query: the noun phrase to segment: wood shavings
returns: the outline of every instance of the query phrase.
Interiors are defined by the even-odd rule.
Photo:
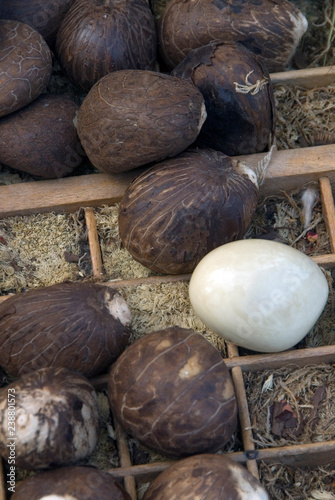
[[[204,325],[194,312],[189,300],[188,289],[188,282],[162,283],[153,285],[149,284],[143,284],[136,286],[123,288],[122,292],[131,310],[133,319],[132,323],[133,335],[132,341],[147,333],[173,326],[179,326],[183,328],[189,328],[200,333],[219,350],[222,355],[226,358],[226,345],[222,338],[215,334]]]
[[[312,89],[305,89],[291,85],[280,85],[274,86],[274,92],[275,104],[277,111],[277,121],[275,133],[276,138],[276,142],[278,149],[294,149],[304,147],[310,147],[316,145],[320,145],[320,138],[324,137],[324,144],[334,143],[335,131],[335,84],[323,87]]]
[[[335,438],[335,410],[333,404],[335,397],[334,372],[335,365],[312,365],[297,369],[290,367],[286,367],[273,371],[266,370],[261,372],[245,374],[246,390],[255,444],[257,448],[274,447],[292,444],[303,444],[330,440]],[[271,412],[275,404],[285,400],[296,416],[297,424],[303,423],[299,432],[287,432],[282,436],[275,436],[272,431],[271,418]],[[315,394],[320,387],[324,388],[325,394],[322,400],[318,401],[317,420],[314,415],[315,402]],[[273,377],[273,385],[271,391],[261,392],[262,386],[271,373]]]
[[[118,216],[119,204],[109,207],[105,206],[96,210],[95,214],[97,223],[98,234],[100,238],[103,263],[106,279],[125,279],[152,276],[156,274],[150,270],[134,260],[126,249],[122,247],[118,232]]]
[[[260,478],[262,483],[267,490],[271,498],[275,500],[311,500],[315,499],[324,500],[333,500],[334,496],[334,489],[332,485],[332,481],[335,475],[335,466],[331,465],[310,467],[290,467],[278,464],[269,465],[263,462],[259,463]]]
[[[79,276],[77,263],[69,263],[65,257],[66,251],[80,256],[81,249],[78,228],[75,222],[75,215],[52,214],[40,214],[28,216],[20,216],[9,218],[0,223],[1,234],[6,241],[6,245],[0,244],[0,259],[1,293],[18,292],[24,289],[50,285],[67,280],[77,280]]]

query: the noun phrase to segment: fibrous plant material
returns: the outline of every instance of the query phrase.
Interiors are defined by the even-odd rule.
[[[257,448],[274,447],[296,444],[304,444],[334,439],[335,433],[335,424],[333,403],[335,395],[334,376],[334,365],[312,365],[301,368],[296,368],[292,365],[277,369],[253,373],[248,373],[244,375],[247,397],[255,444]],[[289,404],[296,416],[296,425],[289,429],[281,437],[273,433],[272,419],[273,405],[284,400]],[[324,396],[314,410],[313,399],[320,387],[324,387]],[[271,383],[266,383],[271,377]]]

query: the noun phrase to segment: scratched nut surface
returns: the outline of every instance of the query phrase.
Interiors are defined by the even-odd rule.
[[[178,154],[193,142],[197,136],[206,117],[204,101],[200,91],[191,83],[179,77],[146,70],[120,70],[109,74],[99,80],[92,88],[84,100],[79,110],[77,127],[80,140],[87,155],[95,167],[102,171],[116,173],[128,170]]]
[[[82,466],[70,466],[48,471],[43,471],[20,482],[17,486],[15,493],[11,498],[14,500],[85,500],[91,499],[98,500],[131,500],[130,496],[124,489],[118,480],[114,479],[109,473],[92,467]]]
[[[126,431],[147,446],[167,456],[178,457],[204,452],[215,452],[221,449],[232,437],[237,425],[237,410],[234,389],[228,370],[219,352],[201,335],[191,330],[178,327],[172,327],[151,333],[139,339],[126,349],[114,364],[111,370],[108,383],[108,395],[111,408],[114,414]]]
[[[0,390],[0,454],[7,460],[14,457],[16,466],[25,469],[39,469],[75,463],[93,452],[97,442],[99,419],[96,394],[93,387],[84,376],[63,368],[43,368],[18,379]],[[14,418],[15,425],[10,425]]]
[[[55,50],[62,67],[71,81],[87,92],[100,78],[111,72],[124,69],[131,69],[153,70],[156,62],[157,42],[155,20],[147,0],[76,0],[65,16],[57,33]]]
[[[259,481],[243,466],[226,455],[202,454],[186,458],[171,466],[156,477],[145,494],[143,500],[192,500],[196,499],[207,500],[268,500],[269,496]]]
[[[210,251],[220,245],[243,237],[250,223],[257,206],[258,194],[258,186],[254,172],[245,165],[218,151],[198,148],[188,150],[173,158],[167,159],[144,171],[131,183],[125,192],[119,207],[119,232],[122,243],[134,259],[155,272],[170,274],[180,274],[192,272],[199,261]]]
[[[127,303],[116,290],[102,285],[87,283],[62,283],[11,296],[0,304],[0,337],[2,347],[0,351],[0,366],[8,373],[14,376],[21,376],[42,367],[64,367],[91,377],[106,370],[125,348],[129,340],[131,316]]]
[[[161,55],[168,66],[172,68],[182,61],[190,50],[207,44],[213,40],[240,42],[260,56],[270,72],[283,71],[292,57],[299,42],[307,28],[307,20],[297,7],[287,0],[241,0],[237,1],[225,0],[197,0],[170,0],[159,20],[158,31],[158,38]]]
[[[78,108],[77,104],[68,96],[52,94],[43,94],[31,103],[23,108],[0,119],[0,162],[18,170],[48,179],[63,177],[70,174],[81,162],[85,155],[81,147],[77,132],[73,122]]]
[[[51,52],[47,44],[41,35],[36,30],[25,24],[17,21],[0,19],[0,72],[1,76],[0,85],[0,116],[4,116],[17,110],[30,103],[45,91],[50,79],[52,70],[52,57]]]

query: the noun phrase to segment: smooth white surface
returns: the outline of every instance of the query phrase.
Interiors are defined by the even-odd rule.
[[[277,352],[291,348],[307,334],[316,322],[323,310],[327,301],[329,289],[325,276],[314,261],[299,251],[281,243],[258,239],[247,239],[229,243],[217,248],[205,256],[198,264],[191,277],[189,291],[191,303],[196,313],[207,326],[225,339],[242,347],[261,352]]]

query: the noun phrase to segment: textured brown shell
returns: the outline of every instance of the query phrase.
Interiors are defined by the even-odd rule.
[[[115,478],[107,472],[92,467],[80,466],[70,466],[39,473],[27,478],[19,483],[11,500],[40,500],[50,495],[60,495],[67,499],[70,491],[76,500],[86,500],[90,499],[99,500],[131,500],[129,495]]]
[[[71,173],[81,162],[85,155],[82,149],[73,121],[78,110],[77,104],[69,97],[61,95],[44,94],[22,109],[1,118],[0,123],[0,162],[18,170],[49,179],[62,177]]]
[[[267,66],[270,72],[283,71],[290,60],[302,36],[307,28],[307,22],[304,16],[292,3],[286,0],[170,0],[159,21],[158,30],[158,36],[161,55],[168,66],[172,68],[182,61],[190,50],[205,45],[214,40],[240,42],[260,56]]]
[[[156,62],[157,44],[156,30],[154,17],[146,0],[77,0],[67,13],[62,22],[58,31],[56,41],[56,53],[62,67],[71,81],[87,91],[101,78],[110,72],[130,68],[134,69],[153,70]]]
[[[6,115],[24,107],[35,99],[45,91],[50,79],[52,70],[52,59],[51,52],[47,44],[43,38],[36,30],[25,24],[17,21],[0,19],[0,72],[1,76],[0,87],[0,117]]]
[[[85,377],[79,374],[63,368],[48,368],[37,370],[18,379],[0,390],[0,455],[8,460],[10,453],[8,437],[15,436],[15,466],[31,470],[73,464],[86,457],[93,451],[97,443],[99,424],[97,397],[93,387]],[[15,428],[9,425],[13,412],[15,416]]]
[[[77,129],[82,145],[91,161],[100,171],[117,173],[128,170],[178,154],[191,144],[197,136],[205,118],[205,108],[203,98],[200,92],[193,84],[181,78],[152,71],[136,70],[124,70],[111,73],[102,78],[89,92],[79,109]]]
[[[67,368],[91,376],[104,372],[126,347],[130,334],[130,313],[124,300],[116,290],[98,284],[82,283],[64,283],[25,292],[10,297],[0,304],[0,365],[8,373],[15,376],[20,376],[40,368],[50,366]]]
[[[265,66],[255,54],[240,44],[213,42],[205,46],[192,50],[178,66],[173,70],[173,74],[187,79],[193,82],[201,92],[204,98],[207,114],[206,120],[196,140],[196,146],[211,148],[221,151],[230,156],[256,153],[265,151],[273,141],[275,126],[275,106],[272,86],[268,71]]]
[[[262,485],[245,467],[226,455],[201,454],[193,457],[186,458],[171,466],[157,476],[151,484],[144,496],[144,500],[194,500],[195,498],[203,500],[245,500],[249,498],[261,500],[267,500],[269,497]]]
[[[211,150],[196,149],[187,151],[176,157],[157,164],[140,175],[129,185],[121,201],[119,211],[119,233],[122,242],[134,259],[155,272],[170,274],[180,274],[192,272],[199,261],[210,251],[223,244],[243,237],[250,223],[256,208],[258,199],[258,189],[239,164],[222,153]]]
[[[172,327],[164,330],[147,334],[128,347],[112,367],[108,384],[108,395],[111,408],[117,418],[127,432],[138,439],[147,446],[169,456],[184,456],[203,452],[218,451],[229,441],[235,431],[237,422],[237,410],[234,389],[228,370],[219,352],[201,335],[191,330],[178,327]]]
[[[32,27],[40,33],[49,45],[54,41],[60,22],[71,5],[76,0],[1,0],[1,17],[4,19],[11,19],[23,22]]]

